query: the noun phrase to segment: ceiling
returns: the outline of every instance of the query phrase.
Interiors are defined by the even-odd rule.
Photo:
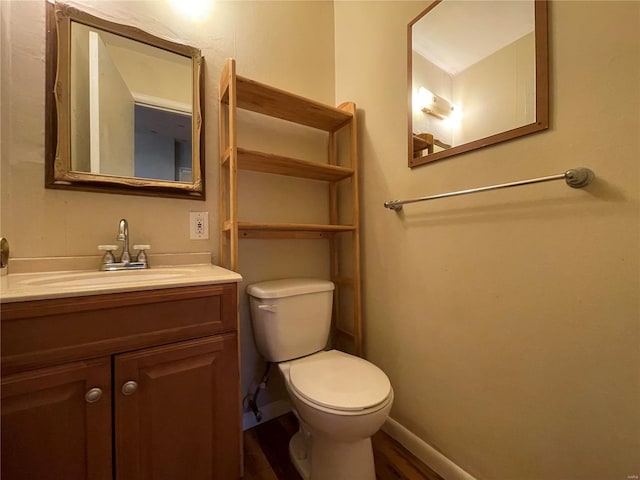
[[[455,75],[486,57],[534,30],[534,2],[530,0],[496,0],[492,1],[476,0],[444,0],[412,26],[412,49],[451,75]]]

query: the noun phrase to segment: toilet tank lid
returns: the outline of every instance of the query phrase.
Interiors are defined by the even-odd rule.
[[[247,286],[247,294],[253,297],[264,299],[273,298],[280,298],[306,294],[330,291],[334,290],[334,284],[330,281],[320,279],[304,278],[288,278],[290,279],[271,280],[252,284]]]

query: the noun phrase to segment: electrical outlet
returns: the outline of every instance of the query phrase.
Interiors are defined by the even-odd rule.
[[[190,212],[190,239],[209,239],[208,212]]]

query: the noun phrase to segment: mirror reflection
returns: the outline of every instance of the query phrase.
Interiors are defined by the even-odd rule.
[[[409,65],[410,115],[409,166],[415,166],[547,128],[546,4],[532,0],[520,1],[483,1],[465,2],[453,0],[444,0],[432,4],[409,25]]]
[[[202,58],[198,49],[155,37],[135,28],[106,21],[64,4],[55,4],[55,17],[56,37],[48,35],[48,60],[52,57],[57,60],[55,82],[51,89],[55,94],[55,116],[49,115],[48,131],[56,129],[54,166],[47,172],[47,187],[65,188],[121,190],[131,193],[204,198],[202,171],[201,140],[200,79]],[[51,55],[50,42],[57,45],[57,56]]]
[[[100,174],[177,181],[191,176],[191,150],[192,86],[191,59],[164,50],[72,21],[71,28],[71,107],[74,114],[71,118],[71,165],[73,170]]]

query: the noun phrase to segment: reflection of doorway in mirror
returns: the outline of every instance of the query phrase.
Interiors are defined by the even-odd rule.
[[[183,112],[172,111],[147,105],[136,104],[135,109],[135,176],[139,178],[147,178],[173,181],[190,182],[189,178],[192,171],[191,115]]]

